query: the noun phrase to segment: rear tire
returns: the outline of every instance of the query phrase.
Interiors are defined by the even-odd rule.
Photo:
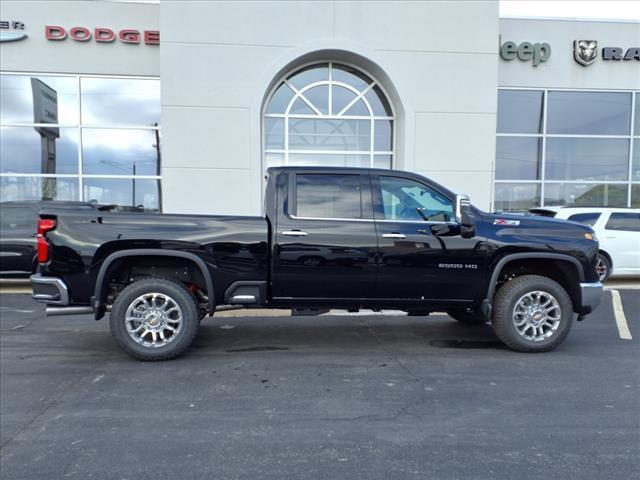
[[[475,312],[469,312],[465,310],[453,310],[451,311],[447,311],[447,313],[450,317],[459,322],[466,325],[478,325],[486,323],[488,320],[481,315]]]
[[[596,270],[600,283],[605,281],[610,277],[612,267],[610,262],[607,256],[602,253],[598,253],[597,257]]]
[[[570,330],[573,322],[573,307],[570,297],[562,286],[553,280],[546,277],[535,275],[524,275],[513,279],[504,284],[497,293],[494,299],[492,325],[494,331],[500,340],[512,350],[531,353],[552,351],[564,341]]]
[[[112,335],[120,347],[130,356],[143,361],[158,361],[176,358],[187,350],[196,337],[201,317],[197,301],[193,294],[181,284],[170,280],[159,278],[147,278],[135,282],[127,286],[116,298],[110,316],[110,327]]]

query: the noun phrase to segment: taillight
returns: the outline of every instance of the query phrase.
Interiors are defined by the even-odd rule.
[[[39,219],[37,227],[37,249],[38,259],[39,263],[46,263],[49,259],[50,252],[49,251],[49,244],[45,238],[45,234],[55,228],[56,224],[55,220],[51,219]]]

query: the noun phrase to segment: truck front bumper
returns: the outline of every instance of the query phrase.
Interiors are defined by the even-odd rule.
[[[603,290],[603,284],[599,282],[595,282],[593,283],[580,283],[581,295],[581,314],[587,314],[593,312],[600,304],[602,300]]]

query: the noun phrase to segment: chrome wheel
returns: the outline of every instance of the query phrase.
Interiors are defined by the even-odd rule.
[[[136,298],[128,307],[125,316],[126,329],[130,337],[137,343],[143,346],[155,348],[164,346],[173,341],[178,335],[182,327],[183,321],[182,311],[176,301],[167,295],[160,293],[147,293]]]
[[[555,333],[559,326],[562,314],[559,303],[555,297],[548,293],[543,291],[533,291],[524,295],[516,302],[513,313],[513,322],[518,333],[527,340],[538,342],[550,338]]]
[[[596,266],[596,271],[598,275],[600,281],[602,281],[607,278],[608,270],[608,266],[605,260],[600,256],[598,256]]]

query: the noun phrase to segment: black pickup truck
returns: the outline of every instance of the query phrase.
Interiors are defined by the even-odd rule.
[[[326,309],[400,309],[416,316],[442,310],[461,323],[491,322],[497,336],[510,348],[524,352],[552,351],[565,339],[576,316],[579,321],[601,302],[602,288],[595,269],[598,243],[590,226],[541,217],[485,213],[472,206],[466,196],[458,195],[431,180],[409,172],[347,168],[280,167],[267,170],[264,217],[186,215],[42,210],[38,226],[39,273],[32,276],[33,298],[46,303],[48,314],[93,313],[98,320],[110,311],[110,329],[116,341],[127,353],[141,360],[163,360],[181,355],[194,340],[201,318],[227,306],[250,308]]]

